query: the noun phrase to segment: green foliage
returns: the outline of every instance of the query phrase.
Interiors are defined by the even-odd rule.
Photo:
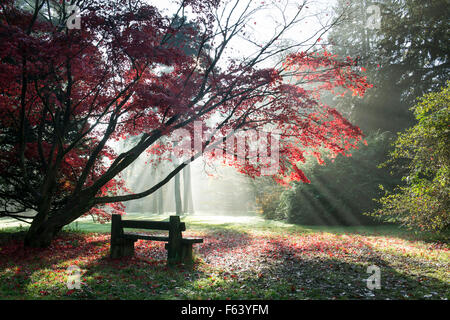
[[[397,168],[404,169],[408,172],[404,177],[407,185],[397,187],[395,193],[386,192],[384,196],[378,202],[383,206],[370,214],[388,221],[396,222],[409,227],[424,230],[438,231],[447,229],[450,224],[450,204],[449,200],[450,188],[450,106],[450,80],[447,85],[440,92],[427,94],[420,98],[418,104],[411,108],[418,122],[417,124],[399,135],[395,143],[395,148],[390,154],[390,159],[383,165],[395,164]]]
[[[401,182],[400,177],[391,176],[387,168],[378,168],[377,164],[386,160],[385,156],[388,152],[390,141],[388,134],[375,133],[367,138],[367,145],[361,144],[351,157],[338,156],[335,160],[329,159],[325,165],[315,165],[306,169],[306,175],[311,179],[311,184],[297,184],[281,196],[277,209],[279,213],[285,216],[289,222],[310,225],[366,225],[375,223],[375,219],[362,215],[365,211],[375,209],[377,204],[372,199],[382,195],[377,185],[382,184],[393,186]]]

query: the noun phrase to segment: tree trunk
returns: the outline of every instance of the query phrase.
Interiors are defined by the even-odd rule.
[[[87,212],[93,207],[91,199],[93,195],[89,194],[85,194],[69,201],[64,207],[54,212],[44,211],[38,212],[26,234],[24,242],[25,247],[43,248],[48,247],[53,239],[61,230],[64,226],[72,222]]]
[[[152,201],[151,204],[150,209],[151,213],[157,213],[158,211],[158,200],[157,195],[151,195],[150,197]]]
[[[164,207],[163,209],[164,204],[163,193],[163,188],[159,188],[157,192],[158,202],[158,214],[163,214],[164,212]]]
[[[24,243],[25,247],[38,248],[43,248],[48,247],[53,239],[63,227],[53,226],[45,222],[35,229],[29,229],[25,237]]]
[[[183,189],[184,194],[183,197],[183,212],[186,214],[191,214],[194,212],[193,205],[192,193],[191,182],[191,171],[190,164],[183,169]]]
[[[175,183],[174,190],[175,201],[176,215],[179,215],[178,216],[182,214],[182,204],[181,200],[180,183],[180,173],[179,173],[175,175],[174,180]]]

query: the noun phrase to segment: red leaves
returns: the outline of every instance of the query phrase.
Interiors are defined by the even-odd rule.
[[[294,165],[293,167],[293,171],[291,172],[290,179],[292,181],[301,181],[305,183],[310,183],[311,181],[304,175],[303,171],[298,168],[297,165]]]
[[[28,198],[33,199],[28,189],[41,190],[47,185],[55,185],[54,201],[48,206],[58,209],[88,187],[91,198],[87,202],[96,203],[94,197],[105,197],[127,192],[117,174],[125,168],[110,170],[110,165],[129,164],[107,147],[111,140],[142,134],[158,137],[169,137],[176,128],[186,129],[194,137],[193,120],[204,122],[200,146],[205,148],[210,134],[214,133],[213,141],[219,141],[230,131],[257,130],[280,134],[280,148],[260,156],[256,164],[246,159],[240,162],[235,154],[229,155],[231,165],[251,176],[257,176],[270,166],[275,154],[281,154],[277,180],[285,184],[291,181],[310,182],[297,164],[304,161],[305,150],[312,151],[318,162],[323,162],[318,152],[324,148],[333,154],[344,153],[361,139],[361,132],[336,111],[320,103],[321,92],[341,88],[361,97],[370,86],[365,78],[356,72],[356,61],[349,57],[343,60],[326,51],[319,53],[302,52],[289,55],[282,68],[260,67],[249,59],[221,60],[221,52],[231,41],[216,34],[215,9],[221,1],[183,1],[199,16],[192,21],[171,21],[171,15],[165,16],[154,7],[138,1],[135,7],[121,6],[122,1],[83,4],[83,29],[69,32],[40,19],[28,29],[33,18],[32,13],[17,10],[11,5],[7,5],[0,22],[0,131],[9,138],[1,152],[0,174],[19,182],[11,189],[11,199],[26,189]],[[165,154],[173,151],[173,145],[155,143],[139,150],[148,150],[161,160],[170,159]],[[90,210],[103,221],[107,218],[106,209],[123,214],[123,205],[111,204],[109,208],[95,207]],[[56,168],[53,184],[46,180],[48,167]],[[276,48],[262,46],[261,58]],[[25,175],[23,167],[27,168],[31,182],[20,183]],[[39,207],[39,201],[27,200],[26,207]],[[291,76],[308,86],[292,85]],[[227,119],[217,131],[218,119]],[[22,166],[19,161],[23,149],[25,156]],[[218,158],[215,153],[210,153],[210,159]],[[250,148],[248,143],[245,148],[248,156]],[[216,51],[217,61],[211,53]]]
[[[366,78],[352,71],[350,67],[355,66],[356,62],[351,57],[347,57],[345,61],[338,60],[336,56],[332,56],[329,52],[325,51],[321,54],[310,54],[303,52],[288,56],[284,65],[286,70],[293,71],[295,76],[299,79],[304,79],[312,81],[321,81],[324,83],[317,89],[325,89],[329,90],[338,87],[350,88],[356,94],[362,96],[367,89],[372,87],[372,85],[366,82]],[[307,70],[314,71],[321,69],[321,72],[309,73],[306,75],[302,72]],[[366,71],[363,67],[361,70]]]

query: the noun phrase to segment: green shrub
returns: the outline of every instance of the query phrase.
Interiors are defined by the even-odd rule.
[[[450,81],[448,81],[447,86],[439,92],[424,95],[412,109],[418,122],[415,126],[400,134],[395,142],[395,148],[390,154],[390,158],[384,165],[394,164],[401,170],[407,170],[403,178],[407,185],[397,187],[394,193],[387,192],[378,201],[381,206],[378,210],[373,210],[370,214],[383,220],[398,223],[411,228],[432,231],[440,231],[448,229],[450,224]]]

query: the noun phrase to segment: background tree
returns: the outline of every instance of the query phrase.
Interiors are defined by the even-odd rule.
[[[174,189],[175,207],[175,211],[176,215],[181,215],[183,211],[183,207],[181,195],[181,184],[180,173],[178,173],[174,178]]]
[[[186,214],[190,214],[194,213],[193,199],[192,194],[191,172],[191,166],[189,165],[183,169],[183,213]]]
[[[389,131],[393,133],[404,130],[415,122],[408,109],[415,104],[415,99],[444,85],[450,71],[448,39],[450,30],[448,20],[449,8],[447,0],[427,1],[394,0],[375,2],[364,0],[353,1],[339,0],[335,9],[336,14],[341,14],[345,17],[332,28],[328,38],[331,47],[330,51],[341,56],[358,57],[359,64],[374,87],[363,99],[348,96],[336,99],[335,106],[366,133]],[[368,8],[373,5],[380,7],[380,29],[368,27]]]
[[[400,134],[395,144],[395,148],[390,154],[390,159],[384,164],[394,163],[403,171],[407,170],[404,179],[407,185],[398,187],[394,193],[387,193],[379,201],[383,207],[371,214],[384,220],[396,222],[406,226],[423,230],[441,231],[448,229],[450,222],[450,126],[450,80],[440,92],[425,94],[412,109],[417,120],[417,124]]]
[[[343,17],[330,31],[327,43],[323,43],[323,49],[330,45],[330,51],[343,57],[348,56],[358,57],[358,63],[362,71],[375,86],[363,97],[331,95],[322,97],[328,104],[334,106],[367,134],[368,146],[361,145],[351,158],[338,157],[334,163],[329,163],[324,167],[318,164],[303,166],[312,183],[308,185],[299,184],[292,189],[277,193],[268,191],[262,198],[264,216],[310,224],[345,224],[374,223],[369,219],[363,217],[362,213],[375,210],[380,204],[371,201],[381,195],[377,185],[382,184],[389,193],[395,185],[401,185],[402,170],[390,176],[391,167],[378,168],[378,164],[386,160],[396,132],[406,128],[414,123],[414,118],[408,109],[415,103],[415,98],[443,84],[448,77],[449,68],[448,57],[448,20],[444,13],[449,11],[447,1],[394,1],[374,2],[365,0],[353,1],[342,0],[337,2],[335,14]],[[367,10],[374,5],[380,9],[381,19],[380,28],[373,28],[368,17],[374,13]]]

